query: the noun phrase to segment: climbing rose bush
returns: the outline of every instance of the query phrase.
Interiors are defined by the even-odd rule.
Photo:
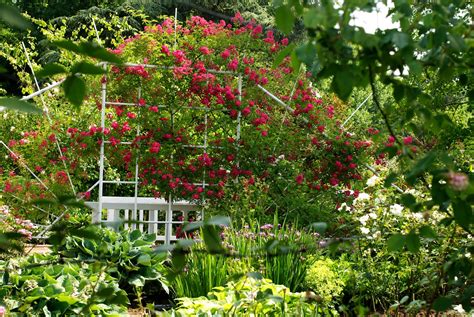
[[[170,193],[175,197],[199,201],[221,199],[230,195],[237,199],[239,186],[252,186],[257,179],[271,182],[275,178],[286,179],[288,185],[315,192],[332,192],[343,200],[357,197],[358,192],[354,186],[361,178],[361,166],[371,155],[372,141],[355,136],[341,129],[334,106],[324,101],[311,83],[304,70],[281,53],[288,43],[287,38],[279,39],[271,32],[254,23],[244,24],[237,17],[232,25],[224,22],[216,23],[197,16],[178,26],[175,32],[173,19],[165,19],[161,24],[149,26],[141,33],[127,40],[111,51],[133,66],[107,65],[108,73],[99,80],[91,81],[88,103],[77,115],[83,118],[74,125],[70,121],[57,121],[52,127],[23,133],[20,139],[9,140],[14,153],[9,157],[18,164],[22,153],[39,153],[31,157],[36,172],[45,178],[44,183],[63,193],[69,192],[67,171],[85,199],[91,199],[95,194],[85,190],[98,179],[98,160],[101,142],[106,142],[106,179],[134,180],[137,162],[140,194],[167,198]],[[28,197],[26,186],[19,187],[15,182],[19,177],[11,176],[4,191]],[[28,186],[38,188],[28,199],[42,198],[52,196],[36,181],[28,181]],[[104,130],[100,126],[102,103],[101,87],[107,87]],[[57,157],[56,140],[58,139],[64,156]]]

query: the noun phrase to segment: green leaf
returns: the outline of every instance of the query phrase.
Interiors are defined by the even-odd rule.
[[[394,183],[397,180],[398,176],[396,173],[390,173],[386,178],[384,182],[384,187],[387,188],[391,186],[393,182]]]
[[[406,243],[407,249],[411,252],[415,253],[419,251],[420,245],[420,240],[419,235],[413,232],[410,232],[406,237]]]
[[[113,287],[103,287],[98,290],[96,294],[99,297],[104,298],[108,298],[112,296],[115,292],[115,288]]]
[[[67,98],[72,104],[76,106],[80,106],[82,103],[86,93],[86,86],[84,80],[74,75],[70,76],[68,76],[63,85],[64,91]]]
[[[389,252],[398,251],[402,249],[405,244],[406,238],[401,234],[395,234],[391,236],[390,237],[387,242],[387,245]]]
[[[458,201],[454,201],[452,205],[454,214],[454,218],[456,222],[460,225],[464,227],[469,227],[472,222],[473,213],[472,208],[466,201],[460,200],[456,200]]]
[[[402,49],[409,45],[410,41],[410,37],[405,33],[401,32],[396,32],[392,34],[392,41],[398,48]]]
[[[303,62],[304,63],[309,67],[311,67],[315,59],[316,55],[316,47],[310,42],[306,42],[306,43],[301,45],[297,48],[295,49],[295,53],[299,61]]]
[[[340,68],[334,76],[332,82],[332,87],[337,95],[343,100],[347,100],[351,93],[353,89],[353,82],[352,80],[353,76],[351,72],[346,68]]]
[[[434,301],[433,305],[433,309],[437,311],[443,311],[447,310],[452,307],[453,301],[451,298],[447,297],[439,297]]]
[[[274,68],[278,67],[287,56],[289,56],[294,49],[295,48],[295,44],[292,43],[283,49],[279,51],[279,52],[275,58],[274,62],[273,63],[273,68]]]
[[[133,241],[131,242],[138,240],[142,235],[141,231],[137,229],[130,232],[129,237],[130,241]]]
[[[210,253],[222,253],[224,252],[224,248],[221,244],[221,240],[219,234],[219,233],[214,226],[211,226],[207,225],[202,228],[203,239],[206,246],[206,247]]]
[[[417,202],[415,197],[411,194],[403,194],[401,197],[401,201],[403,205],[411,209],[415,206]]]
[[[31,28],[31,24],[15,7],[5,4],[0,4],[0,21],[4,22],[8,25],[15,28],[20,29],[26,29]]]
[[[96,58],[100,60],[117,64],[121,64],[121,59],[115,55],[109,52],[104,48],[95,43],[87,42],[81,42],[80,44],[76,44],[71,41],[67,40],[62,40],[58,41],[54,41],[53,44],[59,47],[72,52],[82,55],[91,57]]]
[[[416,162],[412,169],[407,173],[406,178],[407,182],[412,185],[413,185],[417,177],[418,177],[428,169],[434,162],[436,158],[436,153],[434,152],[429,152],[426,156]]]
[[[95,58],[99,59],[99,60],[117,64],[119,64],[122,62],[120,58],[116,55],[112,53],[111,53],[104,48],[95,43],[87,42],[83,42],[79,45],[84,55]]]
[[[71,41],[67,40],[60,40],[58,41],[54,41],[51,43],[57,46],[57,47],[62,48],[69,51],[74,52],[78,54],[83,54],[83,52],[81,48],[77,45]]]
[[[57,296],[56,297],[56,298],[58,301],[67,303],[69,305],[73,305],[79,301],[80,300],[72,296],[65,294],[61,294]]]
[[[326,14],[319,8],[315,8],[313,7],[304,13],[303,18],[303,22],[306,28],[311,29],[324,28],[327,22]]]
[[[438,238],[436,233],[433,229],[433,228],[427,225],[420,227],[419,232],[420,236],[427,238],[434,239]]]
[[[67,71],[65,67],[56,63],[50,63],[48,64],[47,64],[40,70],[36,73],[37,76],[41,78],[63,73],[66,73]]]
[[[202,221],[199,221],[195,222],[191,222],[184,225],[183,229],[187,232],[191,232],[196,230],[200,228],[204,225]]]
[[[264,278],[262,274],[259,272],[249,272],[245,275],[248,277],[254,278],[255,279],[260,280]]]
[[[77,73],[84,74],[88,74],[95,75],[104,74],[105,70],[102,68],[93,64],[83,61],[82,61],[73,65],[71,69],[71,73],[74,74],[79,74]]]
[[[285,6],[279,6],[275,11],[275,22],[278,28],[284,32],[285,34],[289,34],[292,30],[294,25],[295,19],[293,13],[289,7]]]
[[[315,230],[315,231],[321,235],[324,234],[328,227],[327,223],[323,222],[316,222],[311,224],[311,228]]]
[[[137,287],[143,287],[145,284],[145,280],[142,276],[138,275],[133,275],[128,281],[129,284],[134,286]]]
[[[229,217],[223,216],[215,216],[210,219],[205,221],[205,224],[208,225],[217,225],[230,226],[231,220]]]
[[[137,261],[138,264],[145,266],[150,266],[151,264],[151,258],[149,254],[143,254],[141,255],[140,255]]]
[[[37,114],[42,113],[42,110],[36,107],[32,104],[26,101],[21,100],[17,98],[9,97],[3,97],[1,98],[0,99],[0,107],[3,107],[9,110],[22,111],[20,112],[32,113]]]
[[[185,254],[181,251],[183,250],[175,250],[171,253],[171,257],[172,269],[173,273],[177,273],[181,272],[184,268],[186,264],[186,259]]]
[[[98,235],[97,231],[95,227],[87,227],[85,228],[78,228],[80,229],[71,228],[69,233],[72,236],[87,239],[89,240],[93,240],[97,241],[101,239],[102,237]]]

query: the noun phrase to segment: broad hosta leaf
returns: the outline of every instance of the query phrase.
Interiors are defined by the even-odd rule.
[[[63,85],[65,94],[67,98],[72,104],[76,106],[80,106],[82,103],[86,93],[86,86],[84,80],[74,75],[71,75],[66,79]]]
[[[145,266],[150,266],[151,264],[151,259],[150,255],[145,253],[145,254],[140,255],[137,261],[138,264]]]
[[[21,100],[17,98],[9,97],[3,97],[5,98],[0,98],[0,107],[3,107],[9,110],[21,111],[22,112],[37,114],[42,113],[42,110],[34,106],[33,104],[26,101]]]

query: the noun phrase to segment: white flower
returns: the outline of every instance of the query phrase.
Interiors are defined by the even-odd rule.
[[[361,227],[360,230],[362,233],[363,234],[367,234],[371,231],[369,229],[365,227]]]
[[[402,216],[402,211],[404,208],[403,206],[398,204],[395,204],[390,206],[390,213],[391,213],[396,216]]]
[[[359,200],[368,200],[370,199],[370,195],[366,193],[360,193],[357,198]]]
[[[363,225],[367,225],[366,224],[369,219],[369,216],[367,215],[363,215],[365,216],[360,217],[359,220]]]
[[[465,311],[462,306],[463,305],[459,304],[454,306],[453,307],[452,309],[457,312],[463,314],[461,313],[465,313]]]
[[[367,186],[372,187],[376,185],[379,179],[380,178],[376,175],[374,175],[368,179],[366,183]]]
[[[11,126],[10,130],[12,133],[15,129],[15,126]]]
[[[373,219],[376,219],[377,218],[377,214],[376,214],[372,212],[373,213],[369,213],[368,216]]]
[[[423,214],[421,213],[412,213],[412,217],[418,220],[422,220],[423,218]]]
[[[359,204],[357,203],[363,204],[363,201],[368,200],[370,199],[370,195],[366,193],[360,193],[356,199],[354,200],[354,204]]]

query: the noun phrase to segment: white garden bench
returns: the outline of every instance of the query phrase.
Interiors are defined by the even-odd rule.
[[[161,198],[139,197],[128,197],[102,196],[102,211],[98,210],[99,202],[86,202],[87,205],[93,209],[92,218],[93,223],[104,224],[110,227],[136,230],[137,229],[144,233],[157,234],[157,241],[162,241],[166,243],[177,240],[176,235],[176,228],[183,225],[184,220],[188,220],[189,213],[194,213],[200,216],[200,206],[186,201],[176,201],[171,203],[166,200]]]

